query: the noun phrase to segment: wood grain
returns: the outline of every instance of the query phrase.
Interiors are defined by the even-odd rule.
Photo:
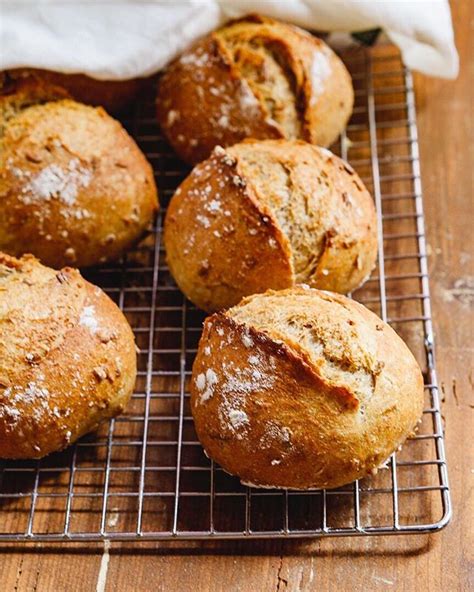
[[[472,443],[474,409],[473,390],[473,328],[472,307],[474,298],[472,169],[473,165],[473,61],[470,23],[474,17],[470,0],[460,0],[452,3],[458,49],[461,57],[461,73],[457,81],[451,82],[415,76],[423,182],[430,258],[431,282],[439,377],[443,392],[443,414],[446,425],[447,452],[455,513],[452,522],[444,531],[430,536],[339,539],[307,541],[167,544],[133,546],[113,545],[108,558],[102,545],[61,547],[57,546],[18,547],[7,545],[0,549],[0,587],[7,591],[79,591],[96,589],[101,568],[108,567],[103,590],[176,591],[280,591],[345,590],[349,588],[355,592],[371,590],[466,591],[474,588],[474,486],[474,450]]]

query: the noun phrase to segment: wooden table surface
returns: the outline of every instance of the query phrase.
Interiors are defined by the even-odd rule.
[[[423,183],[430,258],[431,284],[439,377],[443,395],[443,407],[454,512],[453,520],[444,531],[431,535],[407,536],[272,542],[261,541],[131,545],[54,546],[5,546],[0,548],[0,589],[10,591],[149,591],[223,591],[259,591],[361,590],[474,591],[474,465],[473,332],[472,306],[474,299],[473,246],[474,225],[472,189],[473,151],[473,79],[472,24],[474,17],[470,0],[454,0],[452,7],[457,44],[461,59],[461,74],[455,82],[415,76]]]

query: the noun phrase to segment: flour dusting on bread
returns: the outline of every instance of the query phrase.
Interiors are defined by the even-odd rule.
[[[326,80],[330,77],[332,70],[329,53],[324,46],[315,50],[314,49],[311,65],[311,86],[312,90],[311,103],[315,103],[320,95],[323,93]]]
[[[47,200],[52,198],[56,198],[68,205],[74,204],[78,195],[80,189],[88,187],[92,179],[92,173],[88,168],[81,166],[79,159],[72,159],[65,169],[53,163],[42,169],[35,175],[31,179],[27,185],[22,189],[26,197],[22,200],[26,203],[30,203],[30,200],[42,199]]]
[[[38,382],[29,381],[26,386],[16,385],[7,388],[3,393],[0,399],[0,415],[14,421],[9,424],[14,423],[16,424],[25,413],[31,414],[31,418],[36,421],[41,420],[44,413],[49,412],[49,398],[50,392],[45,386]]]
[[[79,321],[80,325],[85,327],[89,329],[92,334],[96,334],[99,328],[99,324],[96,315],[95,307],[93,305],[89,305],[84,307],[81,313]]]
[[[205,373],[199,374],[196,378],[195,383],[198,390],[202,392],[200,400],[202,404],[203,403],[210,399],[214,393],[214,388],[217,382],[217,374],[212,368],[208,368]]]

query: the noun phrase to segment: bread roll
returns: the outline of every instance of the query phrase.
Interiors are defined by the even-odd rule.
[[[334,488],[373,473],[405,440],[415,428],[423,410],[423,379],[415,359],[399,336],[386,324],[362,305],[339,294],[296,287],[281,291],[271,291],[244,299],[240,304],[224,313],[217,313],[206,320],[193,370],[191,385],[191,406],[197,434],[208,455],[230,473],[239,476],[242,482],[257,486],[301,489],[314,488]]]
[[[122,313],[103,291],[85,281],[76,269],[66,268],[58,272],[42,265],[34,258],[28,255],[19,260],[0,253],[0,458],[39,458],[64,448],[86,433],[96,428],[99,422],[119,414],[128,402],[134,387],[136,372],[136,357],[133,333]]]
[[[307,283],[314,287],[346,293],[359,286],[370,273],[375,263],[377,251],[376,218],[372,199],[357,175],[349,165],[328,151],[301,141],[268,140],[244,142],[226,149],[217,146],[208,160],[196,166],[174,194],[168,209],[165,224],[164,239],[169,267],[180,288],[192,302],[206,311],[214,311],[234,305],[244,296],[264,291],[269,288],[280,289],[299,283]]]
[[[112,113],[122,112],[133,104],[145,90],[149,81],[145,79],[115,80],[98,80],[82,74],[67,74],[40,69],[22,68],[3,72],[4,84],[13,79],[32,77],[62,87],[68,91],[75,100],[93,106],[102,106],[107,112]]]
[[[230,23],[205,37],[169,66],[160,80],[157,101],[158,119],[167,138],[179,156],[190,164],[206,159],[216,145],[229,146],[248,137],[262,139],[273,138],[302,139],[318,145],[328,146],[335,140],[344,128],[351,114],[353,103],[353,91],[350,77],[342,61],[323,41],[298,28],[262,16],[254,15]]]
[[[138,241],[151,225],[157,208],[157,193],[152,169],[135,143],[118,122],[113,119],[101,108],[92,108],[64,98],[67,91],[32,79],[19,80],[12,92],[5,91],[0,97],[0,249],[18,257],[26,251],[31,252],[47,264],[58,267],[68,264],[83,267],[118,258]]]

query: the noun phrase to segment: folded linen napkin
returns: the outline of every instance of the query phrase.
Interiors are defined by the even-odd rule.
[[[21,67],[34,67],[69,73],[84,73],[99,79],[119,80],[151,75],[160,69],[196,39],[232,18],[255,12],[287,21],[313,30],[333,32],[355,32],[380,27],[400,48],[405,62],[410,68],[435,76],[454,78],[458,71],[458,58],[454,42],[449,5],[447,0],[185,0],[171,0],[142,3],[131,0],[106,2],[80,2],[65,0],[59,3],[39,0],[34,3],[4,0],[0,7],[0,70]]]

